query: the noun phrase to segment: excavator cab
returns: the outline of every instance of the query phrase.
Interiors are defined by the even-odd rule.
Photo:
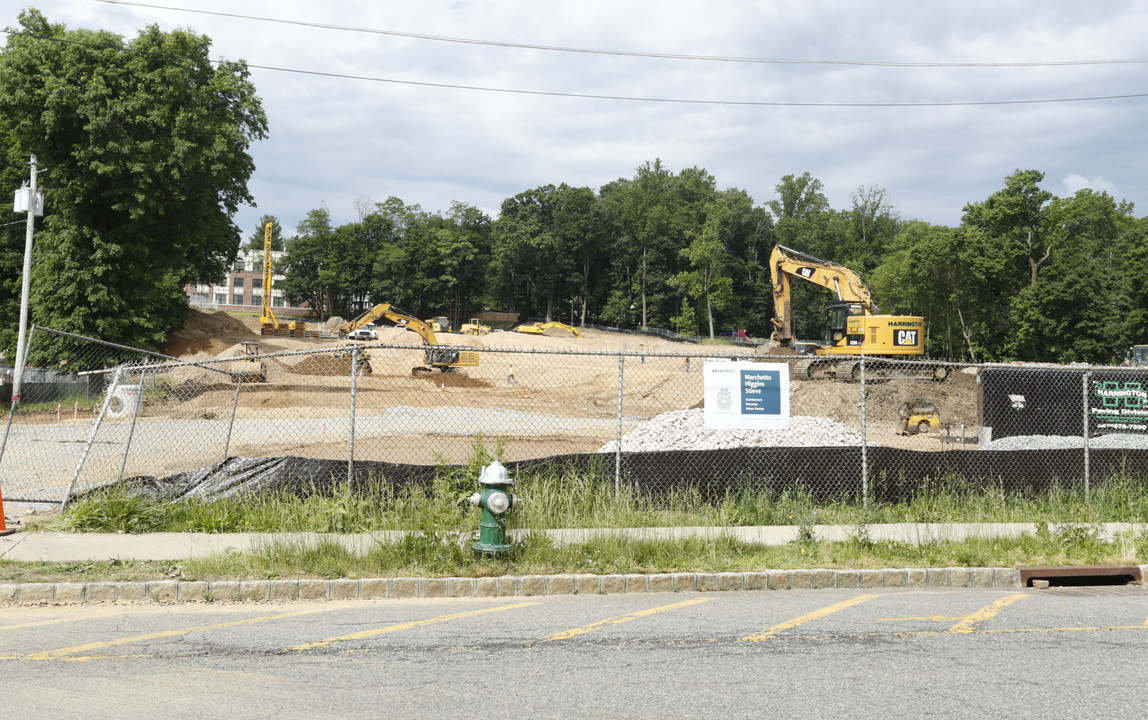
[[[849,318],[865,318],[865,310],[862,305],[854,303],[830,303],[825,310],[826,321],[824,343],[828,346],[846,345],[859,346],[864,343],[864,323],[859,321],[849,322]]]

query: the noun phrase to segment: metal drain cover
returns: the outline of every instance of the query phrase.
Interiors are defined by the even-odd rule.
[[[1047,581],[1049,586],[1124,586],[1131,582],[1140,583],[1142,579],[1139,565],[1097,565],[1095,566],[1019,566],[1021,585],[1025,587],[1034,587],[1034,581]]]

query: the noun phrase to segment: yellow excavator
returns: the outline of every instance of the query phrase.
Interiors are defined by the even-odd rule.
[[[378,319],[384,319],[418,333],[426,345],[426,365],[412,368],[411,374],[427,373],[435,369],[445,372],[451,372],[460,367],[473,367],[479,364],[479,352],[439,347],[434,332],[427,323],[384,302],[375,306],[354,319],[340,324],[335,328],[341,338]]]
[[[576,328],[557,321],[551,321],[540,323],[524,323],[514,328],[515,332],[531,334],[540,334],[545,335],[549,329],[556,329],[568,332],[579,338],[583,337],[580,331]]]
[[[872,370],[875,377],[898,375],[923,375],[939,381],[948,376],[948,368],[941,365],[894,369],[889,360],[919,359],[924,356],[924,319],[919,316],[883,315],[872,299],[870,291],[855,272],[836,263],[820,259],[777,244],[771,253],[770,264],[775,314],[770,349],[792,349],[794,344],[792,327],[790,278],[795,277],[817,284],[834,292],[838,298],[826,305],[824,340],[812,350],[816,358],[795,367],[795,374],[815,378],[827,377],[858,380],[861,367],[855,356],[864,355],[878,360],[866,360],[866,370]]]

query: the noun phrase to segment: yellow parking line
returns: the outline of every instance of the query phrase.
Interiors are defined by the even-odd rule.
[[[950,622],[964,619],[960,616],[911,616],[909,617],[881,618],[877,618],[875,622],[921,621],[936,622]]]
[[[4,626],[0,626],[0,631],[10,630],[74,622],[97,618],[109,617],[106,615],[92,615],[88,616],[83,616],[33,622],[28,623]]]
[[[90,658],[64,658],[66,656],[81,652],[118,645],[216,629],[322,612],[329,612],[336,608],[322,608],[251,618],[223,623],[145,634],[105,641],[95,642],[82,645],[29,654],[27,658],[35,660],[67,659],[76,660]]]
[[[300,652],[344,641],[372,637],[388,633],[461,618],[531,606],[539,603],[526,602],[477,610],[462,612],[368,630],[290,647],[287,651]]]
[[[1004,597],[963,618],[946,631],[950,634],[969,634],[973,632],[976,623],[986,621],[994,617],[1006,607],[1017,601],[1030,596],[1023,594],[1013,594]]]
[[[618,624],[659,613],[708,601],[714,598],[704,597],[669,605],[652,608],[621,616],[604,620],[584,626],[567,630],[541,638],[541,641],[563,640],[585,634],[609,625]]]
[[[744,641],[756,642],[768,640],[782,632],[829,615],[880,596],[874,594],[868,594],[855,597],[812,612],[771,627],[761,632],[741,638]]]

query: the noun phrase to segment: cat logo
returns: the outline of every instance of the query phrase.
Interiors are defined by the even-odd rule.
[[[894,346],[914,346],[918,345],[918,338],[919,330],[913,329],[897,329],[894,335]]]
[[[812,279],[815,274],[815,269],[811,267],[802,267],[797,269],[796,273],[800,276],[806,279]]]

